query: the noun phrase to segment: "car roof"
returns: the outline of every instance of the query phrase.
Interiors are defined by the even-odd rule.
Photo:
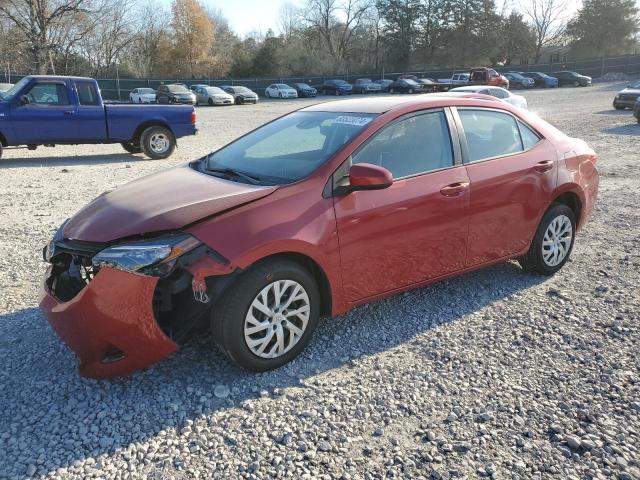
[[[453,91],[462,91],[477,92],[478,90],[490,88],[494,88],[487,85],[477,85],[473,86],[466,86],[456,87],[450,90]]]
[[[42,80],[56,80],[58,81],[67,79],[77,81],[95,81],[94,79],[89,77],[73,76],[67,76],[45,75],[30,75],[27,77]]]
[[[491,101],[493,106],[496,99],[492,97],[485,96],[480,94],[472,99],[465,97],[464,91],[457,94],[453,93],[425,94],[416,95],[409,98],[402,96],[391,96],[379,98],[361,98],[332,101],[317,104],[301,109],[301,111],[335,112],[352,113],[364,113],[381,114],[395,109],[415,107],[420,108],[434,108],[451,105],[472,106],[482,106],[483,103]]]

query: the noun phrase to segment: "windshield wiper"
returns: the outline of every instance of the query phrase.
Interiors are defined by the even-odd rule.
[[[211,173],[217,173],[225,175],[234,177],[241,178],[254,185],[261,185],[263,181],[259,178],[245,173],[228,167],[222,168],[217,168],[205,167],[204,171]]]

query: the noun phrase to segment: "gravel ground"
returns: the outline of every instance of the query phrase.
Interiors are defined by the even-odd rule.
[[[640,235],[638,145],[640,129],[628,112],[612,111],[611,100],[622,83],[608,83],[589,88],[526,92],[530,108],[573,136],[585,138],[600,155],[601,189],[597,212],[577,240],[571,261],[553,279],[527,275],[514,263],[501,264],[357,309],[346,315],[322,321],[309,348],[293,363],[277,371],[255,375],[230,366],[207,338],[191,340],[180,352],[150,369],[117,381],[96,381],[79,378],[72,354],[53,333],[37,309],[37,295],[43,267],[39,251],[62,221],[98,194],[141,176],[202,155],[258,124],[313,101],[264,102],[256,106],[199,108],[200,135],[181,140],[176,154],[168,161],[149,161],[122,152],[119,146],[63,146],[50,149],[8,151],[0,164],[0,371],[0,478],[139,478],[162,479],[215,478],[480,478],[601,478],[640,479]]]

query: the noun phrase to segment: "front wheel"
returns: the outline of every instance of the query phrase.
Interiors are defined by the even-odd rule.
[[[214,106],[214,103],[212,99],[209,99],[208,101],[208,105],[210,106]]]
[[[277,368],[293,360],[307,345],[317,325],[320,311],[320,296],[315,280],[308,270],[290,260],[277,259],[260,262],[244,273],[222,298],[212,311],[212,329],[216,340],[230,360],[247,370],[256,371],[264,371]]]
[[[3,147],[1,143],[0,144],[0,158],[2,158],[3,151]]]
[[[163,159],[169,157],[174,151],[176,144],[175,138],[170,130],[162,126],[151,126],[144,130],[141,136],[141,145],[145,155],[152,159]]]
[[[624,110],[625,108],[624,106],[617,104],[614,103],[613,105],[616,110]]]
[[[555,274],[568,260],[574,244],[576,227],[576,220],[574,212],[565,204],[554,204],[544,215],[537,230],[528,252],[517,260],[523,269],[530,272],[548,276]]]
[[[131,142],[127,143],[121,143],[121,146],[128,152],[132,154],[138,154],[142,152],[142,148],[139,144],[137,145]]]

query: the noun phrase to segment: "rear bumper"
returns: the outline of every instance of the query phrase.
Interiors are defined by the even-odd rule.
[[[108,378],[125,375],[146,367],[166,357],[177,350],[177,346],[160,328],[156,322],[153,310],[153,297],[158,278],[143,276],[103,267],[88,285],[84,288],[70,301],[62,302],[53,296],[44,283],[40,298],[40,307],[49,323],[64,342],[77,355],[79,372],[83,376],[94,378]]]

